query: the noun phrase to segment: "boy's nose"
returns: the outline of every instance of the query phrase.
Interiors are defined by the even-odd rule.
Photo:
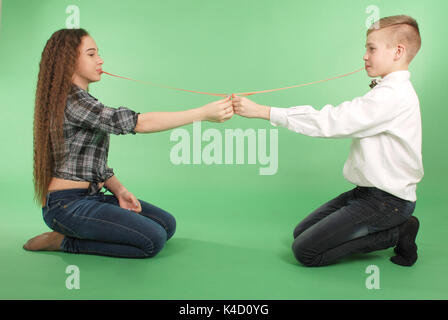
[[[366,53],[363,57],[363,60],[366,61],[368,60],[367,54]]]

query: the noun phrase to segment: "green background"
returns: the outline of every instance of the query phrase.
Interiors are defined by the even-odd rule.
[[[448,3],[444,1],[321,0],[317,1],[179,1],[124,1],[2,0],[0,39],[0,85],[2,158],[0,169],[1,185],[0,298],[5,299],[446,299],[448,282],[445,271],[448,265],[446,234],[446,127],[448,94],[446,88],[446,15]],[[406,13],[417,19],[421,30],[422,48],[410,67],[411,80],[420,98],[423,127],[423,156],[425,175],[418,187],[415,215],[422,221],[418,237],[419,259],[413,267],[405,268],[390,263],[391,249],[353,256],[327,267],[308,268],[299,264],[291,254],[292,232],[296,224],[321,204],[354,187],[342,177],[342,168],[349,151],[350,139],[325,139],[302,136],[283,128],[279,129],[277,175],[263,176],[258,174],[259,165],[173,165],[170,160],[170,131],[143,135],[111,136],[109,163],[119,180],[135,195],[172,213],[177,218],[177,232],[158,256],[151,259],[126,259],[55,252],[27,252],[21,246],[32,236],[49,230],[43,221],[40,207],[34,203],[32,177],[34,96],[41,53],[52,33],[65,27],[66,7],[73,4],[80,8],[80,24],[95,39],[104,60],[103,70],[119,75],[187,89],[227,93],[277,88],[328,78],[362,68],[368,5],[376,5],[380,10],[380,17]],[[113,107],[125,106],[139,112],[184,110],[211,102],[217,97],[168,90],[103,75],[101,81],[90,85],[90,93],[106,105]],[[335,105],[366,93],[370,78],[362,71],[351,76],[311,86],[252,96],[257,103],[281,107],[309,104],[318,109],[329,103]],[[202,129],[217,128],[223,135],[226,128],[273,129],[268,121],[235,117],[223,124],[202,122]],[[80,290],[68,290],[65,286],[67,265],[77,265],[80,270]],[[369,264],[380,268],[380,290],[368,290],[365,285]],[[191,125],[183,127],[193,133]]]

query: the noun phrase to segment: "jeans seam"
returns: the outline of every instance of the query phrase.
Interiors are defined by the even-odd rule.
[[[170,231],[169,226],[164,220],[163,218],[159,218],[157,215],[153,214],[144,214],[143,208],[142,207],[142,212],[139,212],[140,215],[155,221],[163,227],[167,233]],[[103,202],[105,202],[106,196],[107,195],[103,195]],[[114,195],[112,196],[116,198],[116,196]]]
[[[135,257],[134,255],[126,255],[117,253],[113,253],[113,254],[103,252],[95,251],[91,250],[93,251],[88,250],[90,251],[83,253],[86,254],[92,254],[105,255],[115,257],[136,258]],[[148,256],[144,254],[141,256],[137,256],[140,257],[146,257]],[[80,239],[78,240],[82,240],[84,239]],[[140,249],[139,247],[138,249]]]
[[[53,218],[53,222],[60,225],[61,226],[66,229],[73,234],[78,238],[80,238],[80,236],[70,228],[65,225],[59,221],[55,218]]]
[[[119,224],[109,221],[95,218],[82,216],[77,216],[77,218],[80,218],[89,220],[93,220],[98,221],[104,223],[108,223],[118,227],[121,227],[128,230],[133,232],[139,235],[148,240],[151,244],[151,252],[153,251],[155,246],[154,245],[153,241],[149,238],[147,237],[143,234],[135,230]],[[78,238],[82,239],[81,237]]]
[[[142,216],[144,216],[150,219],[154,220],[161,225],[162,225],[166,232],[168,232],[169,231],[168,226],[163,220],[158,217],[154,215],[146,215],[142,214]]]

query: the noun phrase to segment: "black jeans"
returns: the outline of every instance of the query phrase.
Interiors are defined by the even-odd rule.
[[[342,194],[318,208],[297,225],[293,233],[294,239],[292,246],[293,253],[298,261],[307,266],[322,266],[332,264],[337,260],[348,255],[358,253],[366,253],[395,246],[398,241],[400,225],[407,221],[414,211],[416,203],[399,198],[374,187],[357,187]]]

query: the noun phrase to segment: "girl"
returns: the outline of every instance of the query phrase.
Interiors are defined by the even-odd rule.
[[[171,214],[151,204],[137,198],[122,185],[107,164],[110,134],[132,134],[162,131],[199,121],[223,122],[233,117],[233,109],[230,97],[193,109],[177,112],[152,112],[141,114],[124,107],[116,109],[105,106],[88,93],[88,85],[101,79],[103,61],[99,55],[95,40],[83,29],[61,29],[53,34],[47,42],[42,55],[36,93],[34,121],[34,177],[35,199],[41,205],[44,221],[54,231],[41,234],[29,240],[23,247],[27,250],[47,250],[135,258],[151,257],[156,255],[175,232],[176,222]],[[114,195],[106,195],[101,191],[103,186]]]

